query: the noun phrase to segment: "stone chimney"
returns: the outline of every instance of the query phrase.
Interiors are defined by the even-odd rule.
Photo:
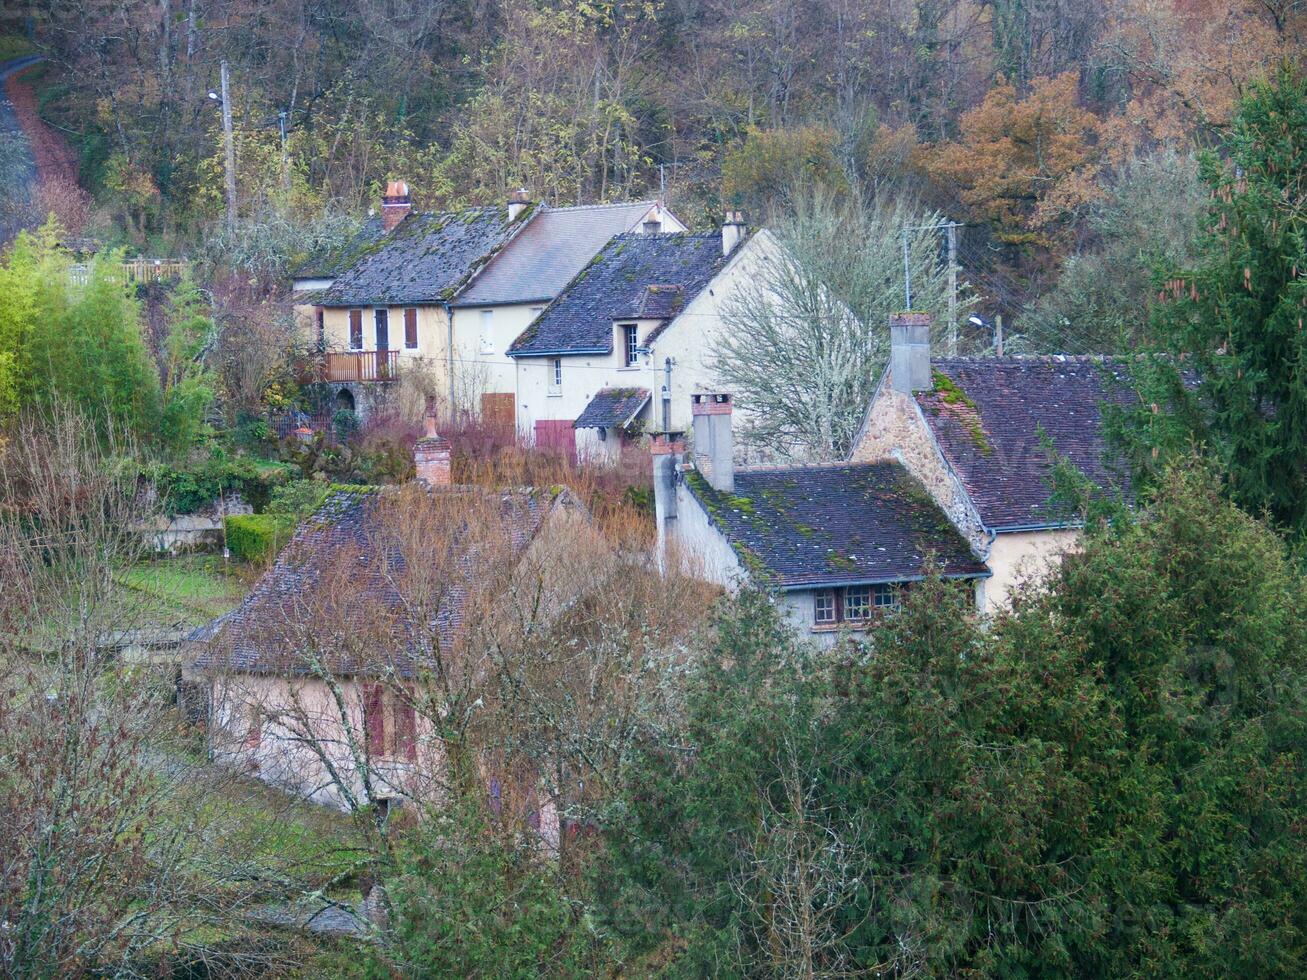
[[[519,187],[508,195],[507,207],[508,219],[510,223],[516,220],[530,203],[528,190],[524,187]]]
[[[722,255],[729,255],[744,237],[747,232],[747,227],[743,210],[727,210],[722,227]]]
[[[428,396],[426,405],[425,428],[424,436],[414,444],[414,461],[417,480],[429,486],[447,486],[451,484],[451,444],[437,433],[436,414],[436,405],[434,397]]]
[[[408,184],[403,181],[388,181],[385,193],[382,199],[382,220],[384,231],[390,232],[411,212],[411,204]]]
[[[930,313],[903,312],[890,315],[889,321],[891,340],[890,367],[894,391],[909,395],[915,392],[929,389],[933,386],[930,362],[930,331],[932,320]]]
[[[734,493],[734,484],[732,419],[733,399],[729,393],[697,393],[692,396],[692,409],[695,465],[710,485],[720,492]]]

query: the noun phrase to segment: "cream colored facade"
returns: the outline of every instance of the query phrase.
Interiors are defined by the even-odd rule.
[[[1008,607],[1014,589],[1021,583],[1037,584],[1053,570],[1061,555],[1074,548],[1080,537],[1079,529],[1065,527],[1001,532],[986,529],[957,473],[951,468],[935,441],[917,400],[894,390],[889,370],[885,371],[850,457],[856,463],[888,458],[898,459],[919,480],[993,573],[978,588],[981,608],[991,612]]]
[[[773,236],[762,230],[745,241],[712,281],[650,343],[647,339],[663,320],[625,320],[612,322],[612,352],[605,354],[516,357],[517,429],[529,440],[537,420],[575,420],[599,390],[606,388],[646,388],[651,394],[651,403],[642,416],[647,431],[690,431],[690,394],[719,388],[713,349],[726,324],[725,308],[758,275],[759,263],[775,261],[778,247]],[[577,430],[577,454],[600,459],[614,459],[621,448],[616,438],[600,439],[596,429]],[[635,366],[625,364],[622,326],[635,323],[638,346],[648,349],[638,355]],[[671,361],[668,419],[664,419],[663,391]],[[747,405],[736,409],[736,416],[747,418]],[[740,446],[741,459],[747,455],[747,446]]]

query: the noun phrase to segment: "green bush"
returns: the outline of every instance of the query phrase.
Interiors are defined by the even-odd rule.
[[[332,487],[324,481],[304,479],[291,481],[273,490],[266,509],[269,514],[292,516],[297,519],[303,519],[316,511],[326,498]]]
[[[154,484],[168,512],[172,514],[189,514],[197,512],[221,497],[237,494],[256,510],[263,510],[268,504],[274,489],[290,481],[295,468],[285,463],[264,461],[246,457],[229,458],[215,457],[204,461],[180,466],[159,465],[150,468],[142,475]]]
[[[224,519],[227,547],[231,555],[238,559],[251,562],[261,562],[273,557],[288,540],[294,532],[296,521],[289,516],[268,514],[231,515]]]

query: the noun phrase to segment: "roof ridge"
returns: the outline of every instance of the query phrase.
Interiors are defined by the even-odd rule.
[[[622,208],[649,207],[659,203],[654,199],[626,202],[614,202],[599,204],[582,204],[558,206],[544,205],[545,212],[552,213],[568,211],[612,209]]]
[[[1098,363],[1127,360],[1131,358],[1149,356],[1143,354],[1131,355],[1109,354],[1018,354],[1020,355],[978,356],[931,357],[931,364],[963,363],[970,364],[1036,363]]]
[[[892,458],[884,458],[875,460],[859,461],[818,461],[793,465],[780,465],[736,466],[733,471],[737,474],[757,474],[799,472],[807,470],[824,470],[857,468],[890,465],[902,468],[903,464]]]

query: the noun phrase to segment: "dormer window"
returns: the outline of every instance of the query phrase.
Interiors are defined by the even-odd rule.
[[[638,357],[637,324],[625,324],[621,326],[623,341],[624,362],[627,367],[637,366]]]

